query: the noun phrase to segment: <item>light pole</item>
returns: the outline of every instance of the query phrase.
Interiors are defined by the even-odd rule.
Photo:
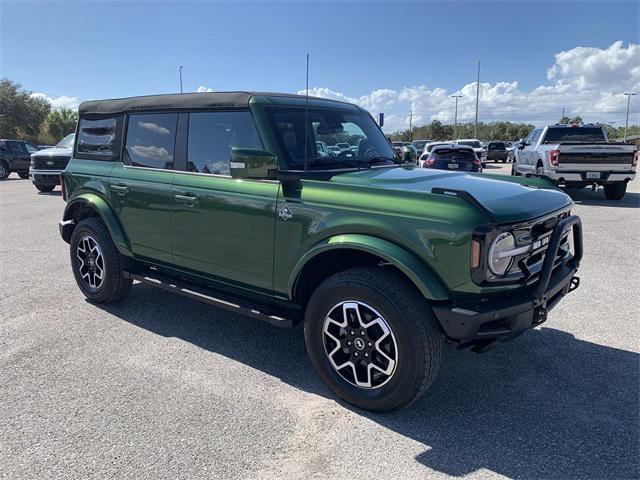
[[[635,94],[637,93],[630,92],[626,92],[622,94],[627,96],[626,121],[625,119],[625,121],[624,142],[626,142],[627,138],[628,122],[629,116],[630,100],[631,96],[637,95]]]
[[[462,98],[462,95],[451,95],[451,98],[455,98],[455,104],[454,123],[454,140],[458,139],[457,138],[457,120],[458,102],[458,98]]]
[[[181,64],[179,67],[180,89],[180,93],[182,94],[183,93],[183,89],[182,74],[183,67]]]
[[[412,110],[410,110],[409,127],[409,141],[411,142],[413,141],[412,124]]]
[[[475,118],[474,131],[474,138],[477,138],[478,115],[479,99],[480,87],[479,83],[480,77],[480,60],[477,60],[477,81],[476,102]]]

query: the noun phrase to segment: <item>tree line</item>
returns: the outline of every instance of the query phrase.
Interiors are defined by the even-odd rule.
[[[3,77],[0,81],[0,138],[27,140],[37,144],[54,145],[66,135],[75,131],[78,115],[76,111],[64,108],[53,111],[51,104],[43,98],[32,96],[32,92],[23,89],[21,84]]]
[[[446,124],[434,119],[430,124],[413,128],[412,136],[409,129],[391,134],[389,138],[393,141],[399,141],[408,142],[413,140],[426,139],[437,141],[450,140],[458,138],[477,138],[481,140],[494,140],[515,141],[528,135],[534,129],[534,125],[523,123],[516,123],[505,121],[498,121],[486,123],[478,122],[477,137],[474,133],[474,122],[458,123],[456,132],[454,132],[454,125]],[[624,126],[616,127],[604,124],[608,137],[612,140],[624,137]],[[583,121],[581,117],[577,116],[572,118],[564,117],[560,119],[558,123],[579,123]],[[640,135],[640,125],[629,125],[627,135]]]

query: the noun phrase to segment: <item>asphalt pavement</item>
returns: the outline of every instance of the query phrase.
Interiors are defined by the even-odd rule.
[[[447,347],[441,374],[429,392],[409,408],[389,415],[370,414],[337,401],[312,371],[304,346],[302,328],[282,329],[136,283],[124,303],[103,307],[86,302],[75,283],[69,264],[68,245],[59,238],[57,224],[65,206],[58,189],[50,194],[38,193],[30,182],[14,175],[0,183],[0,479],[192,479],[196,478],[249,479],[502,478],[640,478],[640,399],[639,288],[640,181],[633,182],[624,201],[606,201],[602,193],[583,190],[571,193],[576,203],[574,211],[583,218],[585,255],[580,271],[581,287],[563,300],[543,325],[482,355]],[[486,172],[506,173],[510,166],[489,164]]]

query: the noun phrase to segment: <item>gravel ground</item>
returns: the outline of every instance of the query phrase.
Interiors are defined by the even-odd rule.
[[[142,285],[135,285],[126,301],[113,307],[88,304],[76,286],[69,267],[68,246],[58,237],[57,224],[65,205],[58,193],[38,194],[29,181],[12,176],[0,186],[0,478],[271,479],[348,478],[352,479],[450,477],[493,478],[640,478],[639,405],[639,233],[640,181],[636,181],[623,201],[610,203],[600,192],[580,191],[572,194],[584,223],[585,256],[580,273],[583,286],[563,300],[544,325],[483,355],[447,347],[442,372],[430,392],[409,408],[390,415],[373,415],[342,404],[317,379],[306,356],[301,328],[284,330]],[[487,171],[506,173],[509,166],[489,164]]]

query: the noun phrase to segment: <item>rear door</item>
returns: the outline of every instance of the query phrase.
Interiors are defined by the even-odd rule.
[[[27,149],[25,142],[19,141],[10,141],[6,141],[10,154],[12,155],[11,168],[14,171],[28,171],[30,163],[30,154]]]
[[[231,178],[229,169],[231,148],[236,147],[263,148],[249,110],[190,112],[186,132],[186,162],[176,171],[173,188],[173,252],[175,265],[228,284],[271,293],[273,288],[273,261],[275,212],[280,182],[269,180],[238,180]]]
[[[118,216],[129,239],[134,255],[151,261],[172,263],[171,214],[173,203],[172,189],[176,135],[178,124],[178,113],[145,113],[128,115],[125,128],[126,132],[122,157],[122,163],[117,163],[112,170],[109,184],[112,200],[117,209]]]

